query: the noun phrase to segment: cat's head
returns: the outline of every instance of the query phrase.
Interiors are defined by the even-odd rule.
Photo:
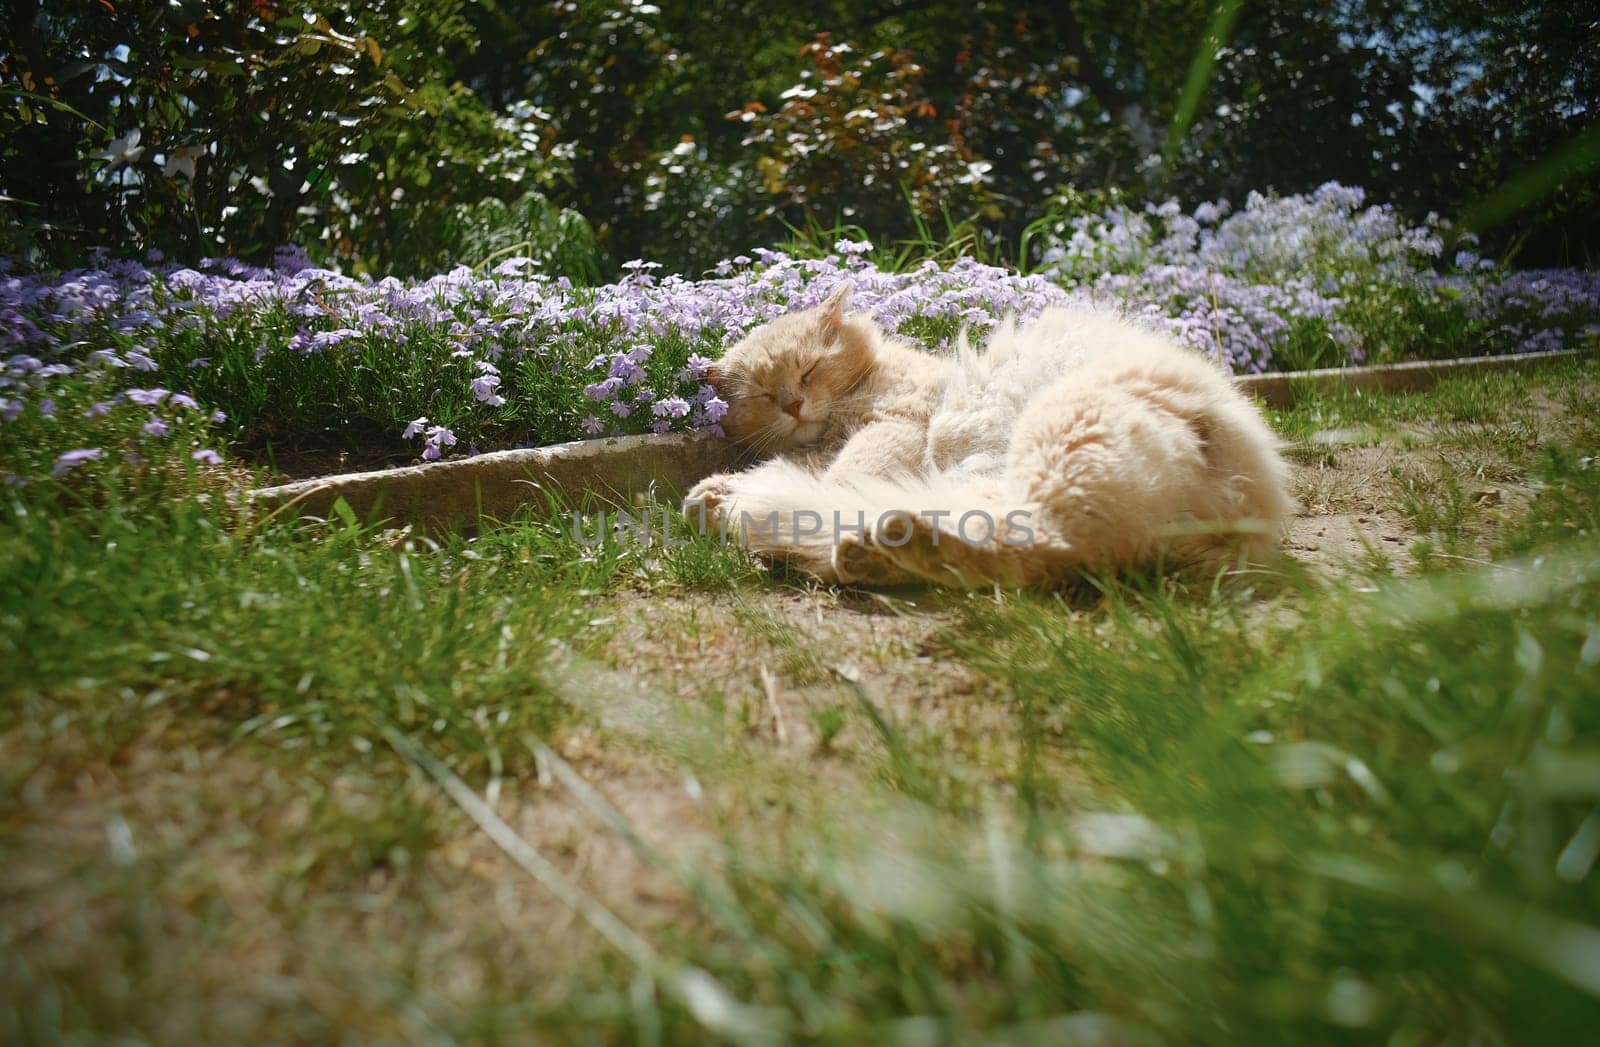
[[[844,411],[859,409],[858,387],[874,366],[877,331],[868,317],[844,317],[849,288],[840,288],[816,308],[784,315],[752,331],[725,353],[708,378],[729,407],[720,424],[730,439],[764,453],[777,452],[814,442],[825,432],[829,420]]]

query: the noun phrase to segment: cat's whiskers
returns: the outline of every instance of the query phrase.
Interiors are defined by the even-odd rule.
[[[759,456],[764,454],[770,449],[776,446],[787,435],[778,420],[766,424],[757,434],[751,445],[752,450]]]

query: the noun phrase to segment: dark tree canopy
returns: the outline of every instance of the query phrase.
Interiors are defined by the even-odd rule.
[[[640,254],[689,270],[782,235],[782,225],[849,223],[890,239],[926,222],[967,223],[981,237],[1013,239],[1056,198],[1239,198],[1251,190],[1297,192],[1336,179],[1417,214],[1494,216],[1490,247],[1519,250],[1522,263],[1593,263],[1600,233],[1594,130],[1600,106],[1600,9],[1591,4],[1391,0],[1225,2],[1076,0],[1070,3],[738,0],[700,4],[614,0],[179,1],[10,0],[0,63],[6,89],[0,183],[12,246],[60,260],[93,244],[257,256],[290,239],[371,271],[411,271],[588,222],[609,265]],[[1543,163],[1542,183],[1508,207],[1477,207]],[[1198,52],[1210,58],[1188,114],[1181,103]]]

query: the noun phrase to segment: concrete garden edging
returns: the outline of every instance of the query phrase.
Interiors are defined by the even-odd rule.
[[[1310,392],[1327,392],[1342,388],[1357,391],[1409,392],[1422,391],[1445,379],[1464,375],[1527,371],[1561,361],[1592,355],[1592,350],[1576,349],[1547,352],[1442,360],[1411,361],[1393,364],[1238,376],[1234,381],[1243,391],[1280,410],[1293,404],[1295,396]]]
[[[610,504],[630,504],[636,497],[653,493],[675,498],[702,477],[736,466],[740,449],[705,432],[615,437],[487,453],[464,459],[310,479],[251,491],[249,501],[270,509],[293,509],[301,516],[327,517],[341,497],[362,520],[410,524],[430,533],[508,516],[553,497],[573,506],[593,497]]]
[[[508,517],[551,496],[571,505],[596,496],[611,504],[629,504],[637,497],[654,493],[673,500],[702,477],[738,466],[740,449],[702,432],[617,437],[487,453],[460,460],[318,478],[253,490],[249,500],[262,507],[326,518],[341,497],[361,519],[413,525],[428,533]],[[1444,379],[1461,375],[1529,370],[1590,354],[1589,349],[1243,376],[1235,379],[1243,391],[1278,409],[1290,405],[1297,394],[1342,388],[1392,392],[1421,391]]]

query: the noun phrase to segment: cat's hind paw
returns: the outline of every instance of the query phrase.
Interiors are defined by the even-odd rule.
[[[841,584],[874,586],[903,584],[911,579],[909,575],[884,554],[884,550],[877,545],[870,533],[842,535],[837,541],[832,551],[831,563],[835,580]]]
[[[864,534],[843,536],[836,543],[832,551],[832,564],[835,576],[840,583],[850,584],[865,580],[870,574],[874,563],[881,562],[881,557],[870,543],[870,538]]]

